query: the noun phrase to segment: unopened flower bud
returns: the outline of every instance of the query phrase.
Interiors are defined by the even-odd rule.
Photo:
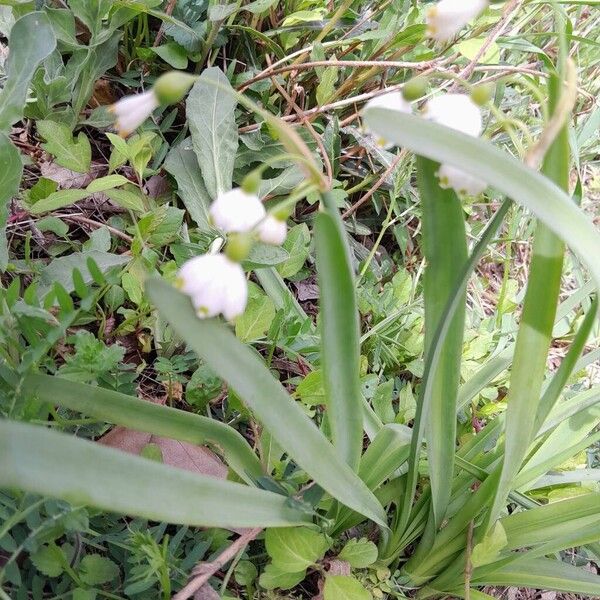
[[[197,77],[180,71],[170,71],[160,76],[156,81],[153,90],[159,103],[164,106],[176,103],[183,99],[197,79]]]

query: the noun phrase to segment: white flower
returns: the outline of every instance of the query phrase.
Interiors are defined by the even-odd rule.
[[[248,291],[246,279],[242,267],[222,254],[211,255],[207,254],[190,259],[181,268],[178,275],[177,282],[179,289],[190,297],[193,305],[200,318],[210,318],[222,313],[226,319],[231,320],[243,313],[246,307]]]
[[[441,42],[447,41],[454,37],[467,23],[476,17],[486,8],[488,4],[487,0],[442,0],[434,6],[428,9],[426,17],[427,19],[427,32],[430,37]]]
[[[478,179],[451,165],[443,164],[440,168],[437,174],[439,179],[440,187],[445,189],[450,188],[454,189],[458,193],[471,195],[475,196],[480,194],[486,189],[487,185],[484,181]]]
[[[257,229],[259,238],[263,243],[275,245],[281,245],[285,241],[287,234],[287,226],[285,222],[271,215],[267,215],[267,217],[259,224]]]
[[[365,110],[372,108],[383,108],[409,114],[412,112],[412,105],[403,97],[402,93],[398,91],[394,91],[377,96],[368,101],[365,106]],[[376,137],[376,143],[381,149],[390,149],[394,144],[387,141],[383,136]],[[371,131],[367,129],[367,133],[375,133]]]
[[[476,137],[481,134],[483,123],[480,109],[467,94],[453,94],[449,93],[432,98],[427,103],[424,110],[425,118],[440,124],[451,128],[471,136]]]
[[[245,233],[250,231],[262,221],[267,214],[257,195],[247,193],[240,188],[236,188],[227,192],[220,194],[212,204],[209,211],[214,225],[226,233]]]
[[[459,94],[446,94],[434,98],[429,101],[424,110],[425,118],[463,133],[472,137],[477,137],[482,133],[483,123],[480,108],[471,100],[470,96]],[[462,194],[477,195],[483,192],[487,186],[485,182],[478,179],[453,166],[446,164],[442,164],[438,172],[438,177],[442,188],[451,188]]]
[[[158,99],[153,90],[143,93],[124,97],[111,106],[109,109],[116,117],[116,128],[120,136],[125,137],[129,135],[143,123],[159,105]]]

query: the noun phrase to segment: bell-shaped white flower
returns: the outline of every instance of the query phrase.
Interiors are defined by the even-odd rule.
[[[412,112],[412,104],[405,99],[400,91],[393,91],[375,97],[368,101],[363,109],[367,110],[371,108],[383,108],[409,114]],[[395,144],[386,140],[384,136],[376,136],[376,145],[385,150],[390,148]],[[375,133],[366,128],[366,132],[371,134]]]
[[[474,103],[470,96],[463,94],[455,94],[449,93],[435,97],[428,101],[424,109],[424,115],[427,119],[471,136],[476,137],[481,134],[483,125],[482,117],[480,108]]]
[[[483,123],[480,109],[467,94],[444,94],[430,100],[425,107],[424,112],[425,118],[476,138],[482,133]],[[438,173],[441,188],[452,188],[458,193],[473,195],[477,195],[483,192],[487,186],[486,183],[466,173],[460,169],[450,165],[442,164]]]
[[[287,235],[287,225],[284,221],[279,219],[272,215],[268,215],[257,227],[258,236],[261,242],[273,245],[280,245],[284,243]]]
[[[250,231],[262,221],[266,215],[265,209],[257,196],[253,194],[249,194],[240,188],[236,188],[227,192],[220,194],[212,204],[209,211],[213,224],[226,233],[245,233]]]
[[[483,181],[466,173],[460,169],[450,165],[442,164],[437,174],[440,186],[445,189],[450,188],[461,194],[476,196],[485,191],[487,184]]]
[[[440,0],[436,5],[428,9],[426,14],[427,26],[427,32],[430,37],[438,41],[444,42],[450,40],[470,21],[476,17],[488,6],[488,0]]]
[[[118,132],[121,137],[127,137],[144,122],[159,105],[159,101],[154,91],[152,90],[143,93],[123,97],[108,109],[116,116],[115,126]]]
[[[222,314],[227,320],[231,320],[243,313],[246,306],[248,293],[246,277],[240,264],[233,261],[223,254],[211,255],[207,254],[190,259],[180,269],[177,280],[177,285],[181,291],[190,297],[199,318],[209,318]]]

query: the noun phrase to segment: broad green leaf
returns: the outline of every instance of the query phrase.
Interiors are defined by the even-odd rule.
[[[6,81],[0,95],[0,132],[8,132],[10,126],[18,121],[22,115],[30,82],[39,64],[52,53],[56,46],[56,40],[47,16],[41,12],[31,12],[18,19],[13,26],[10,33],[9,44],[10,51],[5,67]]]
[[[418,158],[418,182],[421,199],[424,255],[427,263],[424,275],[425,325],[425,352],[430,352],[435,333],[444,315],[444,310],[452,295],[455,284],[467,260],[467,250],[464,213],[461,202],[454,191],[440,188],[436,174],[438,166],[428,159]],[[429,472],[432,495],[432,506],[436,527],[440,527],[448,506],[454,473],[454,451],[456,444],[456,413],[466,307],[466,292],[462,289],[456,309],[447,330],[436,369],[428,372],[431,393],[423,417],[426,421],[426,431]],[[417,467],[414,462],[410,468]]]
[[[276,311],[272,300],[255,286],[251,286],[250,290],[248,302],[244,313],[236,319],[235,329],[237,337],[241,340],[246,343],[258,340],[265,335],[275,317]]]
[[[487,42],[487,38],[472,38],[460,42],[457,46],[458,51],[469,60],[473,60],[477,55],[483,44]],[[478,63],[498,64],[500,57],[500,47],[494,42],[492,42],[480,58]]]
[[[225,326],[215,319],[202,320],[198,319],[188,298],[161,280],[151,279],[146,282],[147,293],[162,315],[171,325],[177,334],[223,379],[230,385],[269,431],[273,437],[304,470],[324,489],[339,501],[383,526],[386,522],[385,514],[380,504],[364,484],[339,457],[333,447],[269,371],[259,356],[238,340]]]
[[[363,421],[362,400],[359,377],[360,350],[358,313],[350,255],[337,208],[331,199],[325,199],[326,212],[318,214],[315,220],[315,240],[320,299],[319,303],[321,324],[321,355],[324,386],[326,394],[327,410],[334,445],[341,456],[354,470],[358,470],[363,442]]]
[[[85,173],[89,170],[91,161],[91,147],[87,136],[81,131],[75,140],[73,137],[72,131],[67,125],[48,120],[39,120],[36,125],[39,133],[46,141],[42,146],[46,151],[54,156],[58,164],[73,171],[81,173]]]
[[[182,46],[175,42],[169,42],[165,44],[151,49],[155,53],[167,63],[175,69],[183,69],[187,68],[188,62],[188,58],[187,51]]]
[[[278,4],[279,0],[255,0],[241,7],[241,11],[242,10],[248,11],[254,14],[260,14],[265,12],[273,6]]]
[[[289,258],[289,254],[283,247],[265,244],[259,242],[254,244],[247,258],[242,262],[242,266],[248,270],[259,269],[270,266],[278,266],[282,264]]]
[[[341,575],[326,575],[325,584],[323,590],[323,596],[324,600],[372,600],[372,595],[357,579],[351,576]]]
[[[316,90],[316,97],[318,105],[326,104],[329,99],[333,96],[338,77],[338,69],[335,67],[330,67],[323,70],[320,80]]]
[[[258,459],[242,436],[234,429],[217,420],[159,405],[105,389],[46,375],[29,375],[24,379],[23,386],[24,392],[36,394],[39,399],[68,408],[107,422],[169,438],[196,444],[207,444],[223,455],[225,460],[240,477],[249,481],[264,474]]]
[[[31,214],[36,215],[52,211],[69,206],[91,195],[88,191],[79,189],[65,189],[53,193],[35,203],[29,210]]]
[[[323,557],[330,545],[325,536],[317,531],[303,527],[296,527],[292,528],[272,528],[267,530],[265,537],[265,543],[267,551],[277,569],[293,573],[302,571],[314,564]]]
[[[231,189],[234,163],[238,145],[238,132],[235,119],[236,98],[226,77],[219,68],[213,67],[204,70],[188,96],[186,105],[188,121],[192,138],[193,146],[201,170],[204,183],[210,197],[214,199],[218,194]]]
[[[306,569],[299,572],[290,572],[286,569],[282,569],[272,564],[267,564],[263,572],[260,576],[259,581],[260,586],[268,590],[277,589],[281,589],[285,590],[293,588],[301,582],[302,582],[306,575]]]
[[[302,513],[290,507],[285,496],[235,483],[170,467],[107,447],[40,427],[9,421],[0,421],[0,486],[18,488],[28,492],[61,498],[75,504],[89,505],[105,510],[143,517],[150,520],[197,526],[220,527],[278,527],[302,524],[307,519]]]
[[[117,174],[113,174],[96,179],[87,186],[86,191],[93,193],[109,190],[122,185],[129,184],[130,182],[126,177]]]
[[[144,201],[139,191],[136,192],[128,190],[118,189],[108,189],[104,191],[108,197],[116,204],[126,209],[141,213],[145,211]]]
[[[339,559],[348,562],[352,568],[365,568],[374,563],[377,559],[378,553],[377,546],[372,542],[365,538],[359,539],[353,538],[348,541],[338,556]]]
[[[102,20],[106,15],[112,4],[112,0],[96,0],[93,2],[88,2],[88,0],[70,0],[69,5],[75,16],[85,24],[93,36],[99,33],[102,24]]]
[[[289,258],[276,267],[277,271],[282,278],[288,278],[298,273],[303,266],[309,254],[310,234],[308,227],[304,222],[291,228],[285,241],[282,247],[289,253]]]
[[[11,200],[18,192],[23,169],[21,158],[17,149],[4,134],[0,134],[0,273],[5,270],[9,260],[6,236],[6,225],[8,217],[8,205]]]
[[[66,558],[61,548],[52,542],[51,544],[41,546],[37,551],[30,556],[32,562],[38,571],[49,577],[58,577],[64,572],[64,566],[66,562]]]
[[[178,187],[177,192],[190,216],[200,230],[206,231],[210,229],[208,212],[211,200],[204,184],[197,159],[193,149],[191,139],[187,138],[171,149],[165,161],[165,169],[175,178]]]
[[[401,113],[382,108],[373,107],[366,110],[364,114],[365,123],[373,130],[385,134],[386,138],[425,157],[457,167],[472,175],[484,180],[516,202],[531,210],[534,215],[564,240],[588,267],[595,281],[596,287],[600,289],[600,262],[594,258],[600,255],[600,237],[593,224],[564,191],[543,175],[529,168],[489,142],[471,137],[416,116]]]
[[[113,561],[106,557],[96,554],[87,554],[81,561],[79,565],[79,575],[82,581],[87,584],[93,586],[109,582],[116,578],[119,574],[119,568]]]

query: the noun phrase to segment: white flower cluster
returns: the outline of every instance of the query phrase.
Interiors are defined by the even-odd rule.
[[[427,102],[423,110],[423,116],[427,119],[477,138],[482,133],[483,123],[480,109],[468,95],[448,93],[434,98]],[[442,164],[438,172],[438,176],[441,188],[451,188],[461,194],[478,195],[486,189],[486,183],[474,177],[451,165]],[[377,107],[410,114],[412,111],[410,103],[405,100],[400,92],[391,92],[374,98],[367,103],[366,109]],[[377,143],[382,147],[389,147],[393,146],[380,136]]]
[[[209,318],[222,314],[226,319],[231,320],[242,314],[245,309],[248,295],[246,277],[240,264],[232,257],[233,253],[227,253],[227,248],[225,254],[208,254],[190,259],[181,268],[178,274],[177,283],[179,289],[189,296],[197,313],[200,318]],[[226,234],[230,234],[234,238],[239,235],[246,236],[253,236],[265,243],[277,245],[284,243],[287,233],[286,222],[273,215],[267,213],[258,196],[246,192],[239,187],[230,191],[220,194],[212,204],[209,212],[212,223]]]
[[[479,15],[488,5],[488,0],[440,0],[436,5],[428,9],[427,14],[427,32],[429,36],[437,41],[445,42],[451,39],[470,21]]]

